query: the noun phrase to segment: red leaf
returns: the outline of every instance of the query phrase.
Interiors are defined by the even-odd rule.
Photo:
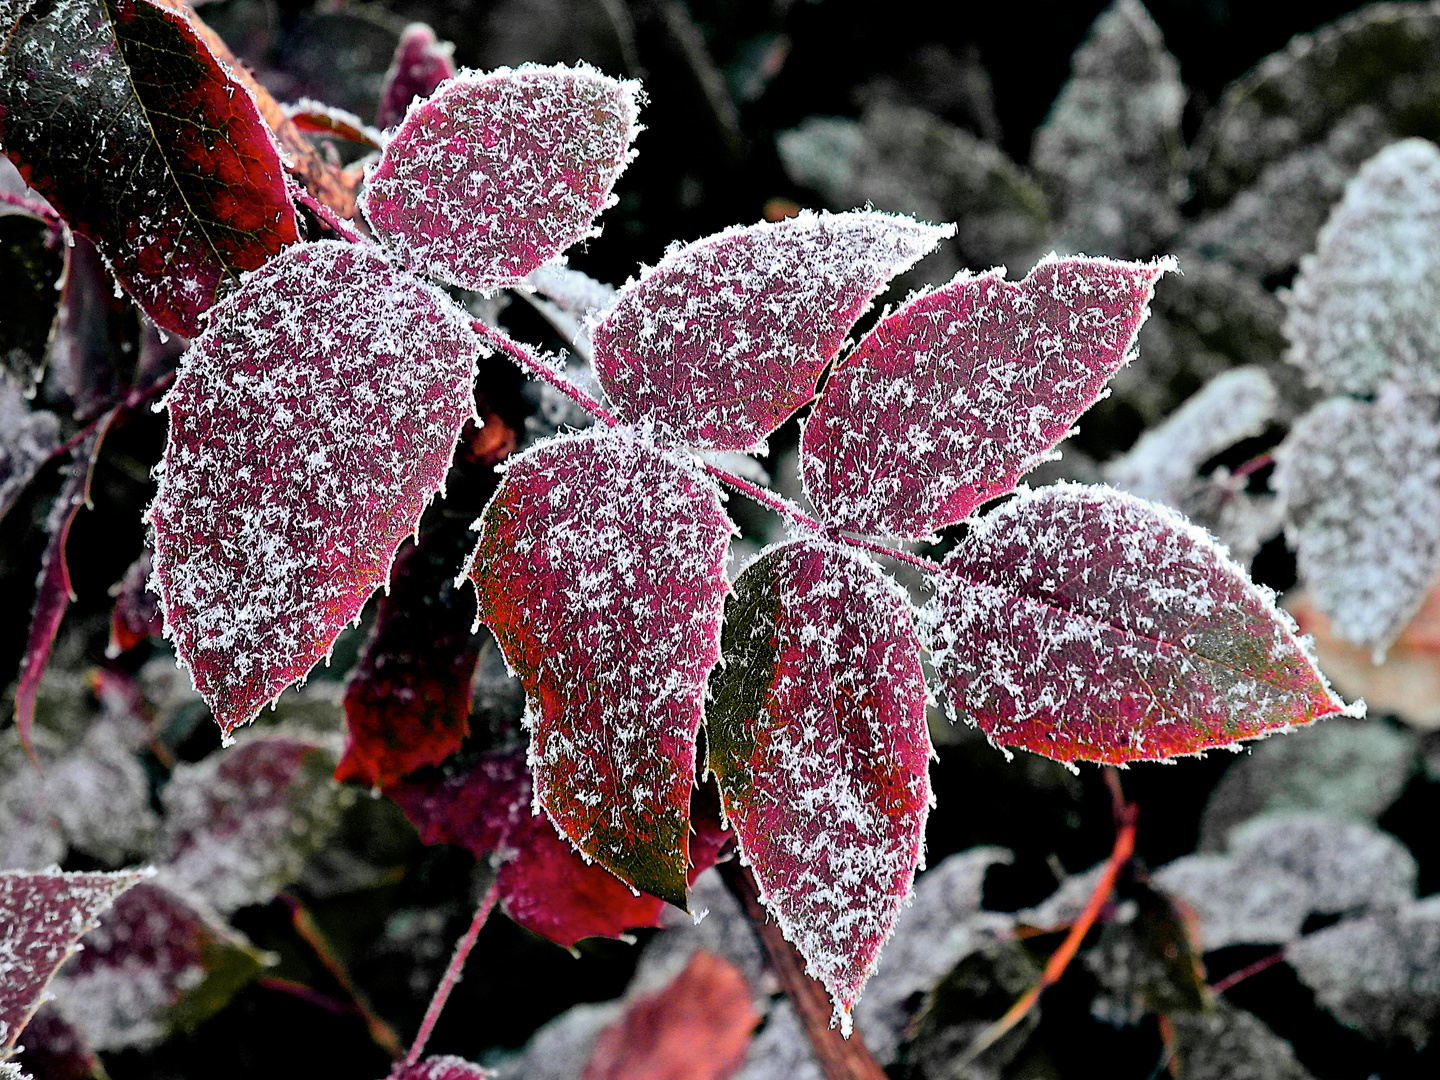
[[[45,999],[46,988],[57,969],[76,952],[79,939],[98,924],[99,917],[122,894],[144,876],[137,872],[103,873],[63,873],[53,870],[40,872],[0,871],[0,1060],[11,1055],[26,1024]]]
[[[358,116],[343,109],[307,99],[297,104],[286,107],[285,112],[288,118],[299,131],[332,136],[375,149],[380,149],[383,141],[381,134],[368,127]]]
[[[16,1059],[22,1070],[37,1080],[90,1080],[104,1076],[97,1056],[84,1042],[78,1031],[66,1021],[55,1006],[47,1003],[38,1010],[25,1028],[23,1049]]]
[[[402,262],[415,271],[466,288],[489,291],[512,284],[590,234],[593,219],[612,201],[611,189],[630,158],[640,93],[638,83],[614,81],[585,66],[570,68],[527,65],[515,70],[502,68],[488,75],[466,72],[442,86],[432,98],[412,107],[369,176],[361,206],[368,221]]]
[[[911,266],[953,230],[874,212],[817,215],[806,212],[795,218],[725,231],[671,253],[627,288],[593,335],[596,374],[619,416],[628,423],[651,425],[662,438],[709,449],[746,450],[756,447],[814,393],[816,378],[842,346],[851,327],[890,278]]]
[[[861,533],[920,538],[966,517],[981,504],[1007,492],[1071,431],[1073,422],[1100,396],[1105,384],[1129,359],[1157,279],[1175,265],[1172,259],[1143,264],[1086,258],[1047,258],[1017,285],[1004,282],[1002,269],[974,277],[963,275],[944,287],[913,299],[881,322],[835,370],[804,431],[801,464],[806,491],[828,524]]]
[[[1163,760],[1225,746],[1350,710],[1330,691],[1289,618],[1275,607],[1270,592],[1254,585],[1209,536],[1166,509],[1108,489],[1062,485],[1022,496],[982,519],[945,561],[921,624],[954,721],[963,716],[999,745],[1018,746],[1057,760]]]
[[[158,325],[191,337],[223,284],[259,266],[298,236],[277,147],[248,90],[219,63],[183,15],[145,0],[79,0],[64,4],[31,4],[7,29],[0,51],[0,140],[27,180],[54,205],[73,229],[95,241],[123,285]]]
[[[119,583],[112,615],[110,640],[106,650],[106,657],[116,658],[136,647],[150,637],[163,634],[163,620],[160,612],[158,599],[147,585],[152,569],[151,553],[148,547],[128,569]]]
[[[749,1049],[752,1033],[760,1018],[753,1009],[752,991],[738,968],[720,956],[700,948],[691,957],[685,968],[661,991],[632,1000],[619,1020],[600,1032],[580,1080],[726,1080],[740,1070]]]
[[[456,73],[452,58],[454,47],[451,43],[440,43],[429,25],[412,22],[401,34],[391,66],[386,73],[375,121],[382,130],[400,124],[413,100],[429,98],[446,79],[454,77]]]
[[[208,330],[193,342],[169,396],[170,429],[159,490],[151,509],[156,587],[177,652],[227,735],[311,669],[386,576],[398,546],[442,483],[460,430],[473,413],[472,378],[479,345],[464,315],[443,294],[388,263],[365,245],[323,242],[294,247],[251,276],[212,313]]]
[[[496,1075],[491,1071],[458,1057],[447,1055],[437,1055],[411,1065],[398,1065],[389,1075],[388,1080],[485,1080]]]
[[[537,801],[576,848],[634,886],[685,906],[689,804],[706,679],[718,656],[727,545],[733,527],[723,511],[718,491],[691,459],[672,455],[621,432],[558,438],[514,459],[484,516],[472,570],[482,621],[492,628],[509,665],[525,685]]]
[[[742,857],[753,869],[762,900],[834,1000],[836,1017],[848,1033],[851,1010],[908,895],[923,852],[924,827],[931,799],[927,772],[931,749],[925,715],[926,692],[910,605],[904,594],[867,556],[829,543],[807,540],[771,547],[740,575],[727,605],[722,665],[715,670],[707,719],[710,759]]]

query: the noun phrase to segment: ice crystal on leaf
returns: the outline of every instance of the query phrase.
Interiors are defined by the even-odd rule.
[[[178,653],[226,733],[253,718],[262,706],[308,672],[387,575],[396,549],[442,482],[459,432],[474,411],[471,384],[480,346],[465,317],[444,295],[361,246],[328,241],[292,248],[250,277],[212,313],[209,328],[191,344],[169,396],[170,429],[158,494],[148,514],[154,532],[155,584]]]
[[[1109,489],[1061,485],[1022,496],[984,518],[945,560],[920,624],[954,720],[964,717],[1001,746],[1018,746],[1061,761],[1161,760],[1221,747],[1346,711],[1316,668],[1289,620],[1211,538],[1168,511]]]
[[[387,1080],[487,1080],[496,1074],[467,1060],[451,1055],[436,1055],[410,1065],[401,1065],[391,1072]]]
[[[972,277],[966,272],[942,288],[915,298],[883,320],[834,371],[804,430],[801,467],[807,493],[829,524],[864,533],[920,537],[964,519],[983,502],[1005,493],[1071,431],[1072,423],[1101,395],[1104,385],[1129,358],[1158,278],[1176,265],[1168,259],[1145,265],[1102,259],[1043,259],[1018,285],[1003,281],[1003,269]]]
[[[719,782],[727,818],[736,832],[742,856],[754,871],[763,901],[834,999],[836,1016],[848,1032],[852,1007],[908,895],[922,855],[924,826],[930,802],[928,764],[931,748],[925,717],[926,692],[909,601],[867,556],[829,543],[808,540],[785,544],[764,553],[738,577],[727,607],[721,665],[714,673],[707,719],[711,768]]]
[[[594,362],[602,387],[623,422],[652,426],[657,438],[712,450],[752,450],[813,395],[818,375],[839,350],[852,326],[890,279],[913,265],[953,230],[869,211],[834,215],[806,213],[783,221],[727,230],[686,247],[672,249],[659,264],[626,287],[615,306],[593,332]]]
[[[483,74],[466,71],[442,85],[431,98],[412,106],[369,177],[361,205],[368,221],[396,257],[410,269],[467,289],[490,290],[512,285],[589,234],[593,220],[612,200],[611,189],[630,158],[640,98],[639,83],[615,81],[588,67],[524,67]]]

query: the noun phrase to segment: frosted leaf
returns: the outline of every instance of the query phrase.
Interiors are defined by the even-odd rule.
[[[1440,895],[1338,923],[1289,944],[1285,955],[1303,983],[1315,992],[1317,1001],[1347,1025],[1377,1039],[1405,1038],[1421,1049],[1431,1040],[1440,1017]]]
[[[1179,124],[1186,97],[1176,60],[1166,51],[1160,31],[1140,0],[1115,0],[1096,20],[1072,59],[1071,78],[1062,88],[1043,125],[1035,131],[1031,163],[1058,207],[1058,244],[1069,251],[1125,257],[1149,255],[1179,226],[1179,204],[1186,196],[1184,146]]]
[[[465,71],[442,85],[431,98],[412,106],[375,167],[369,171],[361,205],[367,220],[398,259],[412,270],[465,288],[487,291],[511,285],[589,235],[594,218],[613,201],[611,190],[630,157],[640,97],[639,83],[609,79],[586,65],[571,68],[525,65],[517,69],[501,68],[488,74]]]
[[[278,888],[298,879],[309,856],[319,849],[338,820],[341,793],[330,776],[334,763],[333,753],[311,742],[282,735],[256,734],[232,749],[216,751],[197,764],[178,764],[160,795],[166,812],[157,850],[161,883],[206,901],[216,912],[227,916],[244,905],[269,902]]]
[[[1293,1047],[1250,1012],[1238,1008],[1222,997],[1215,997],[1207,1012],[1174,1012],[1169,1017],[1173,1032],[1174,1063],[1186,1080],[1314,1080],[1312,1074],[1297,1060]]]
[[[106,658],[116,658],[136,647],[150,637],[163,635],[163,619],[160,611],[158,597],[149,589],[148,584],[153,568],[151,553],[148,546],[127,570],[115,589],[115,605],[112,610],[110,640],[106,648]]]
[[[105,1075],[99,1060],[91,1048],[85,1045],[78,1031],[66,1021],[52,1002],[42,1006],[26,1027],[23,1036],[23,1049],[17,1058],[19,1065],[43,1080],[78,1080]],[[0,1077],[7,1075],[0,1071]]]
[[[400,36],[390,68],[386,72],[375,120],[381,129],[393,127],[401,122],[413,100],[428,98],[443,82],[456,74],[453,60],[454,44],[439,42],[433,30],[425,23],[412,23],[406,27]]]
[[[928,770],[931,747],[925,719],[926,693],[909,603],[902,591],[867,557],[830,543],[806,540],[768,548],[737,579],[726,612],[721,664],[712,678],[707,719],[709,765],[720,785],[726,818],[735,830],[742,858],[753,869],[762,901],[833,999],[836,1018],[848,1033],[851,1010],[909,894],[916,869],[922,860],[924,827],[931,799]]]
[[[80,938],[97,926],[99,918],[119,896],[145,876],[140,872],[102,873],[62,873],[57,870],[31,872],[0,870],[0,1058],[11,1056],[27,1022],[48,996],[47,988],[57,968],[76,952]]]
[[[56,415],[48,411],[31,409],[19,385],[7,374],[0,372],[0,520],[5,515],[60,441],[60,425]]]
[[[1289,358],[1326,390],[1371,394],[1386,380],[1393,380],[1411,390],[1440,393],[1440,222],[1440,149],[1424,139],[1407,139],[1385,148],[1361,168],[1320,233],[1315,254],[1305,257],[1287,300],[1286,334],[1291,343]]]
[[[801,466],[806,491],[828,524],[860,532],[919,538],[966,517],[983,502],[1007,492],[1070,433],[1074,422],[1101,394],[1106,381],[1129,359],[1159,276],[1176,267],[1172,259],[1143,265],[1102,259],[1048,257],[1017,285],[1005,282],[1002,269],[971,277],[967,272],[938,290],[915,298],[886,318],[836,367],[803,432]]]
[[[153,1046],[175,1031],[187,1030],[221,1009],[233,994],[271,961],[240,936],[197,906],[168,889],[152,883],[142,883],[121,897],[86,939],[83,950],[60,973],[54,983],[58,1008],[92,1050],[111,1050]]]
[[[718,658],[727,544],[733,529],[721,506],[719,492],[693,460],[663,451],[624,432],[558,438],[515,457],[483,517],[471,573],[479,600],[479,617],[495,634],[510,668],[525,684],[536,809],[542,808],[577,849],[632,885],[684,907],[686,884],[689,804],[706,678]]]
[[[388,1075],[387,1080],[487,1080],[497,1074],[465,1059],[450,1055],[434,1055],[412,1065],[399,1065]]]
[[[94,241],[123,285],[158,326],[191,337],[223,285],[256,268],[298,237],[278,148],[248,89],[214,56],[183,13],[151,1],[61,0],[12,12],[0,54],[0,140],[29,182],[53,204],[73,229]]]
[[[226,733],[247,721],[322,658],[388,572],[395,552],[443,481],[458,434],[473,412],[472,378],[479,345],[466,316],[439,292],[392,266],[369,247],[327,241],[293,248],[247,279],[212,313],[209,329],[192,343],[167,399],[170,427],[159,490],[147,516],[153,527],[154,580],[176,650]]]
[[[56,819],[70,847],[112,866],[149,853],[159,822],[151,806],[150,778],[135,751],[149,739],[143,724],[131,716],[102,716],[93,720],[77,748],[43,765],[39,795],[41,803]]]
[[[928,253],[951,230],[869,210],[834,215],[805,212],[783,221],[727,230],[683,248],[672,248],[663,260],[623,289],[617,304],[593,332],[595,368],[606,394],[623,421],[652,427],[658,437],[707,449],[751,450],[813,395],[817,377],[845,342],[848,332],[886,282]]]
[[[921,626],[953,721],[965,718],[1000,746],[1016,746],[1062,761],[1166,760],[1297,726],[1346,709],[1324,682],[1286,616],[1207,535],[1162,508],[1106,488],[1061,485],[1022,495],[978,522],[936,574],[936,595],[922,613]]]
[[[1378,661],[1420,606],[1440,570],[1440,403],[1427,396],[1406,397],[1391,387],[1371,404],[1343,397],[1327,400],[1300,419],[1276,452],[1277,468],[1272,481],[1286,503],[1286,536],[1298,552],[1299,570],[1317,607],[1331,618],[1335,633],[1354,644],[1371,646]]]
[[[1100,984],[1100,991],[1090,1003],[1091,1016],[1118,1027],[1139,1023],[1148,1012],[1161,1015],[1205,1011],[1210,1001],[1193,912],[1182,902],[1141,880],[1126,887],[1125,901],[1116,903],[1112,916],[1105,921],[1095,946],[1084,955],[1084,965]]]

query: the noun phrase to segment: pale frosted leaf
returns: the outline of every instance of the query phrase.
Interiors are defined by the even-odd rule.
[[[602,386],[622,420],[653,427],[659,437],[708,449],[748,450],[757,446],[814,393],[816,378],[842,346],[851,327],[886,283],[930,251],[950,230],[870,210],[835,215],[806,213],[783,221],[727,230],[684,248],[673,248],[659,264],[628,285],[593,334],[595,365]]]
[[[1415,391],[1440,392],[1440,209],[1440,149],[1424,139],[1407,139],[1387,147],[1363,166],[1320,232],[1316,253],[1303,259],[1287,303],[1286,333],[1291,345],[1289,356],[1315,382],[1332,391],[1370,395],[1389,379]]]
[[[514,284],[591,233],[592,220],[613,201],[610,190],[630,159],[640,97],[639,83],[614,81],[586,65],[570,68],[527,65],[485,74],[467,71],[444,83],[429,99],[413,104],[368,178],[361,205],[367,219],[393,252],[411,270],[466,288],[487,291]]]
[[[694,462],[620,432],[566,437],[539,446],[514,459],[483,517],[471,572],[479,600],[479,619],[493,630],[510,667],[525,685],[536,803],[578,849],[634,886],[684,907],[691,788],[706,676],[718,658],[726,549],[733,528],[721,507],[719,492]]]
[[[1009,491],[1071,431],[1074,421],[1100,396],[1107,381],[1129,360],[1158,278],[1176,265],[1170,260],[1141,264],[1082,258],[1046,258],[1018,285],[1003,281],[1003,270],[959,277],[939,290],[917,297],[886,318],[834,370],[803,434],[801,466],[806,491],[828,524],[861,532],[918,538],[964,518],[985,501]]]
[[[150,780],[136,750],[148,740],[143,723],[129,716],[107,716],[94,720],[79,745],[58,759],[45,764],[41,776],[40,801],[58,823],[71,847],[111,866],[124,864],[128,859],[148,854],[159,822],[151,806]]]
[[[931,751],[925,716],[926,693],[911,612],[904,594],[864,555],[824,542],[806,540],[769,548],[738,577],[727,609],[721,661],[711,682],[707,721],[710,767],[719,781],[727,820],[735,830],[742,856],[754,871],[761,899],[834,1001],[836,1017],[848,1031],[851,1010],[907,897],[923,851],[923,833],[930,802],[928,762]]]
[[[158,494],[147,515],[153,526],[156,589],[177,651],[226,733],[247,721],[321,659],[388,573],[395,551],[443,480],[461,427],[473,414],[472,374],[480,346],[464,315],[442,295],[361,245],[324,242],[293,248],[247,279],[212,315],[208,330],[192,343],[169,396],[170,429]]]
[[[1250,1012],[1237,1008],[1222,997],[1216,997],[1209,1012],[1175,1012],[1168,1017],[1173,1029],[1174,1064],[1186,1080],[1313,1080],[1312,1074],[1297,1060],[1293,1047]]]
[[[60,427],[58,418],[54,413],[43,410],[32,410],[19,385],[6,373],[0,371],[0,518],[2,518],[59,443]]]
[[[1023,495],[981,520],[945,561],[921,623],[952,720],[967,719],[998,745],[1020,747],[1060,760],[1166,760],[1311,722],[1346,708],[1328,688],[1289,621],[1208,536],[1166,510],[1110,489],[1060,485]]]
[[[1069,251],[1127,257],[1150,255],[1179,226],[1179,204],[1185,198],[1184,147],[1179,124],[1186,97],[1176,60],[1166,51],[1160,31],[1140,0],[1115,0],[1096,20],[1073,57],[1071,75],[1033,139],[1032,164],[1058,208],[1058,245]]]
[[[1342,397],[1323,402],[1300,420],[1276,453],[1275,485],[1286,503],[1288,540],[1298,551],[1298,567],[1316,606],[1331,619],[1335,632],[1346,640],[1373,648],[1378,661],[1419,607],[1440,569],[1440,402],[1427,396],[1404,396],[1390,387],[1373,404]]]

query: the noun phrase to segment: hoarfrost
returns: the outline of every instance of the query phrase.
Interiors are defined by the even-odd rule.
[[[59,444],[60,427],[58,418],[52,411],[32,410],[21,388],[7,372],[0,371],[0,519],[4,516],[29,482]]]

